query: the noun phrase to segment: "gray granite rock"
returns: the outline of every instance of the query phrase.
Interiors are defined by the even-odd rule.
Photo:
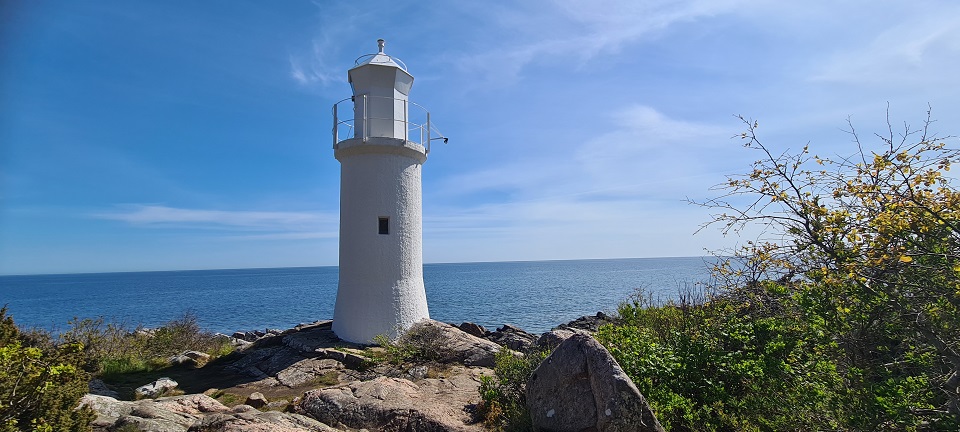
[[[437,432],[442,431],[484,431],[483,426],[474,423],[465,408],[477,400],[479,369],[461,369],[448,379],[436,379],[426,378],[415,383],[405,379],[381,377],[368,381],[360,381],[341,386],[307,392],[295,407],[297,411],[327,424],[342,425],[351,428],[364,428],[372,430]]]
[[[177,382],[167,377],[162,377],[155,381],[139,387],[135,389],[135,394],[141,398],[153,398],[158,397],[169,391],[174,389],[178,386]]]
[[[664,432],[643,396],[605,348],[590,336],[583,334],[574,334],[562,342],[541,364],[533,373],[527,383],[526,403],[535,429],[561,432],[570,431],[595,430],[601,432],[637,431],[642,432]]]
[[[447,363],[457,362],[467,366],[493,367],[495,362],[495,356],[501,348],[498,344],[466,333],[452,325],[427,319],[414,324],[404,335],[417,332],[430,333],[435,333],[434,337],[441,341],[443,346],[435,353],[438,357],[440,362]]]

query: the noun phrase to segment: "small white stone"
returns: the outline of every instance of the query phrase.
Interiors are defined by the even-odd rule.
[[[546,413],[546,415],[548,418],[552,418],[555,414],[555,410],[553,408]]]
[[[605,415],[607,416],[611,416],[612,414],[611,410],[608,407],[605,411]]]

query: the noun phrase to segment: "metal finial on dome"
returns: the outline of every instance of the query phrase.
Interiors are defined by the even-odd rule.
[[[379,53],[382,54],[384,53],[385,40],[383,39],[378,39],[377,41],[378,45]]]

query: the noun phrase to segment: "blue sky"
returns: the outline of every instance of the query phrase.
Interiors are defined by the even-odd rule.
[[[331,104],[349,95],[346,73],[358,56],[376,51],[376,38],[387,39],[386,52],[403,60],[416,80],[410,98],[426,107],[450,144],[435,144],[424,169],[424,262],[450,262],[704,255],[706,250],[732,246],[748,238],[723,237],[715,228],[693,234],[710,214],[684,200],[706,198],[725,175],[746,171],[755,156],[730,137],[743,129],[733,115],[740,114],[760,120],[763,141],[778,149],[798,149],[808,142],[818,154],[848,154],[854,150],[845,129],[848,116],[865,135],[883,130],[888,102],[894,123],[920,124],[929,103],[940,134],[960,134],[960,3],[953,1],[824,1],[786,2],[770,0],[337,2],[333,1],[6,1],[0,9],[0,274],[337,265],[339,166],[331,151]]]

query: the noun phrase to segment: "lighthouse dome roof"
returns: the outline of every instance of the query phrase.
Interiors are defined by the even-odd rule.
[[[367,65],[374,65],[391,67],[395,67],[407,71],[406,65],[399,59],[388,55],[384,53],[385,40],[379,38],[378,42],[379,52],[374,54],[366,54],[356,59],[354,68],[361,67]]]

